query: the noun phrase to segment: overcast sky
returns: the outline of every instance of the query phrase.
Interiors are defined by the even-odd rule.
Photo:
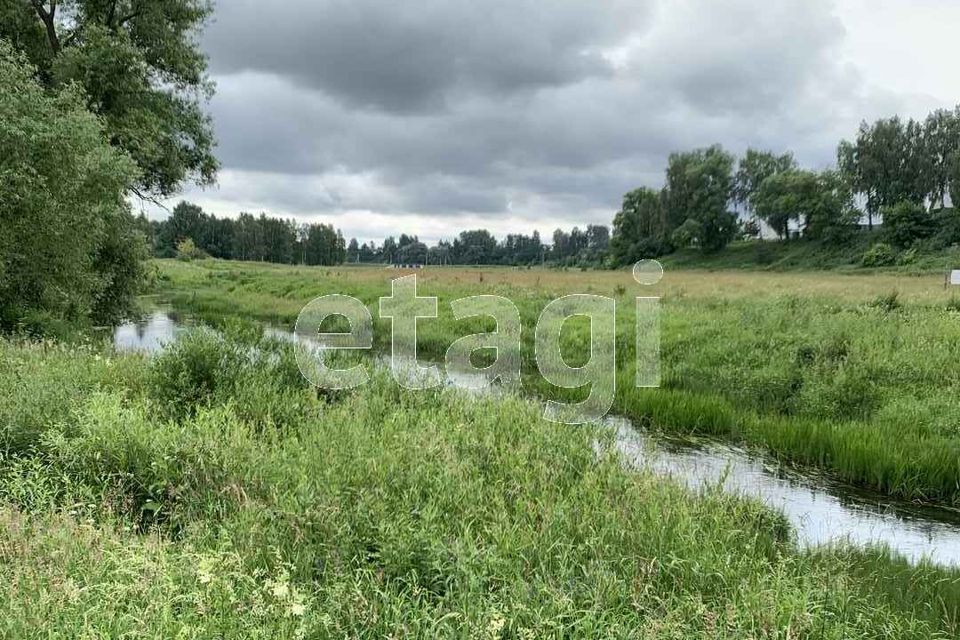
[[[817,169],[832,164],[838,139],[852,136],[859,121],[898,113],[916,117],[960,102],[959,39],[960,3],[952,0],[320,0],[296,3],[277,0],[218,0],[215,17],[202,37],[218,92],[208,107],[215,123],[222,166],[217,187],[186,190],[182,196],[221,216],[251,211],[331,223],[363,241],[406,231],[431,242],[466,228],[486,227],[498,235],[610,222],[624,192],[641,185],[660,187],[668,153],[718,142],[737,154],[748,146],[794,151],[801,163]]]

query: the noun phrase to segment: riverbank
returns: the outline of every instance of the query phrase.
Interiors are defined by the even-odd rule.
[[[494,268],[437,268],[418,272],[420,294],[439,297],[440,318],[418,323],[419,350],[423,356],[440,360],[451,342],[477,325],[453,320],[448,302],[461,296],[491,293],[512,299],[518,307],[524,327],[525,383],[530,390],[556,394],[538,378],[532,356],[532,329],[545,303],[567,293],[594,293],[618,300],[618,391],[613,410],[648,426],[676,433],[700,433],[726,437],[762,447],[784,459],[823,468],[849,482],[902,498],[951,504],[960,503],[960,388],[960,305],[938,275],[873,274],[865,275],[670,271],[656,287],[641,287],[625,272],[583,272]],[[340,292],[358,297],[373,310],[376,346],[388,346],[390,323],[377,320],[377,299],[390,293],[389,281],[402,272],[368,267],[308,268],[209,261],[191,263],[160,261],[160,291],[178,306],[208,318],[247,317],[292,324],[303,305],[315,296]],[[633,389],[634,296],[662,297],[662,388],[655,390]],[[572,320],[565,338],[575,361],[589,342],[589,327]]]
[[[112,634],[176,636],[190,627],[223,637],[374,636],[401,635],[514,637],[577,636],[693,637],[789,635],[793,637],[954,637],[960,627],[960,574],[890,559],[884,550],[799,550],[782,518],[752,502],[713,492],[697,497],[679,485],[626,467],[604,426],[566,427],[541,420],[539,405],[519,398],[471,398],[450,390],[411,394],[380,375],[356,392],[319,397],[303,384],[287,343],[256,338],[256,333],[236,324],[222,337],[202,331],[187,335],[157,358],[112,354],[97,347],[0,341],[0,410],[5,459],[0,476],[4,589],[0,590],[3,635],[29,637],[36,619],[55,624],[68,635],[93,625]]]

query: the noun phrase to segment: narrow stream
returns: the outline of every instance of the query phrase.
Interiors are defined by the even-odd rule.
[[[610,416],[605,420],[615,430],[617,447],[632,464],[675,479],[696,491],[719,486],[726,492],[754,498],[784,514],[794,529],[801,545],[814,546],[847,541],[856,545],[883,544],[915,563],[925,558],[939,565],[960,566],[960,512],[951,509],[922,506],[895,500],[881,494],[860,490],[832,480],[824,474],[802,472],[757,453],[719,441],[688,441],[661,436],[638,429],[627,418]],[[115,328],[113,342],[118,351],[157,352],[191,325],[191,321],[168,310],[157,310],[138,321]],[[270,329],[273,335],[292,337],[292,332]]]

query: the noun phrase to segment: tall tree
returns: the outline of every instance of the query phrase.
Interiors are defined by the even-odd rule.
[[[746,208],[748,212],[755,213],[752,198],[764,180],[773,175],[798,168],[792,153],[788,152],[781,155],[777,155],[769,151],[760,151],[749,148],[743,158],[740,159],[736,175],[733,195],[734,200]]]
[[[718,145],[689,152],[670,154],[664,191],[664,203],[668,225],[672,230],[690,219],[695,221],[700,230],[697,241],[704,250],[717,250],[727,245],[734,237],[737,231],[736,216],[728,210],[734,187],[733,165],[735,159]]]
[[[929,155],[931,194],[931,207],[943,207],[954,179],[953,174],[954,165],[960,156],[960,105],[952,111],[943,109],[935,111],[928,116],[924,124],[924,137],[926,141],[926,150]],[[958,204],[954,199],[954,207]]]
[[[616,264],[628,264],[642,258],[656,257],[665,252],[668,229],[661,194],[649,188],[640,188],[627,193],[624,197],[621,209],[615,216],[613,223],[613,233],[610,243],[611,254]]]
[[[39,70],[39,77],[50,88],[77,82],[85,89],[87,106],[101,117],[111,144],[124,150],[136,163],[141,173],[134,189],[144,194],[171,195],[188,178],[207,184],[213,180],[218,165],[213,155],[214,139],[210,120],[202,110],[203,102],[212,94],[212,84],[206,76],[207,61],[199,47],[197,34],[213,10],[210,0],[0,0],[0,36],[17,46]]]
[[[921,204],[928,198],[934,189],[932,165],[923,126],[911,119],[905,123],[898,117],[878,120],[873,124],[861,123],[856,140],[852,142],[842,141],[838,149],[838,164],[841,172],[854,191],[865,199],[869,226],[872,230],[874,218],[881,208],[905,201]]]

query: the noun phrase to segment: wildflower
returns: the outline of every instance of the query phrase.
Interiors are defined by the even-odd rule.
[[[504,618],[499,614],[495,614],[490,620],[487,627],[488,635],[493,638],[497,638],[500,637],[501,632],[505,624]]]
[[[268,585],[273,596],[279,600],[285,600],[289,594],[289,587],[286,582],[276,581],[270,581]]]

